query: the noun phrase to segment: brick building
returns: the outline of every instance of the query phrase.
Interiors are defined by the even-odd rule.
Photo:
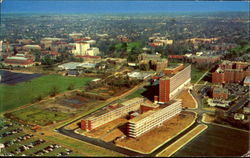
[[[192,63],[202,64],[205,63],[215,63],[221,60],[221,56],[202,56],[192,55],[188,57],[189,62]]]
[[[224,99],[224,100],[228,99],[228,90],[223,88],[215,87],[213,88],[212,97],[215,99]]]
[[[148,67],[158,72],[162,71],[167,67],[168,61],[167,59],[163,59],[161,58],[161,54],[149,54],[143,53],[138,56],[139,65],[144,64],[146,64],[150,66]]]
[[[9,56],[4,59],[4,65],[7,66],[14,66],[25,67],[29,67],[34,65],[34,63],[33,59],[29,58],[23,54],[17,54],[14,56]]]
[[[219,65],[218,69],[214,72],[212,74],[212,83],[238,83],[242,82],[245,78],[245,77],[250,76],[250,64],[247,62],[239,62],[223,61],[222,64]]]
[[[159,88],[159,103],[165,103],[169,101],[177,95],[183,89],[185,85],[189,84],[191,80],[191,65],[190,65],[186,67],[181,70],[182,66],[180,65],[176,68],[175,67],[172,71],[168,70],[166,74],[168,74],[160,79]],[[176,72],[176,69],[181,71]],[[172,73],[175,72],[175,74]]]
[[[163,70],[165,71],[163,71],[165,75],[175,74],[180,71],[184,69],[184,65],[183,64],[179,64],[179,65],[173,68],[167,68]]]

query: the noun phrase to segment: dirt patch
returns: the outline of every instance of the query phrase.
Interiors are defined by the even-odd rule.
[[[73,130],[77,128],[79,128],[80,121],[75,121],[77,122],[74,122],[65,127],[63,127],[67,130]]]
[[[207,114],[204,113],[203,116],[203,121],[209,123],[211,123],[215,121],[216,120],[215,116]]]
[[[106,142],[110,142],[116,139],[117,138],[118,138],[124,135],[124,134],[121,130],[116,128],[117,129],[115,129],[103,137],[102,136],[102,140]]]
[[[85,103],[89,101],[89,99],[85,97],[79,96],[76,95],[75,97],[74,95],[72,96],[63,98],[57,101],[59,104],[69,107],[74,108],[82,108],[80,107],[84,106]]]
[[[163,125],[155,128],[143,135],[137,138],[125,137],[127,138],[121,139],[116,141],[116,145],[134,150],[143,153],[150,153],[160,145],[166,142],[175,136],[180,132],[192,124],[195,119],[195,114],[191,112],[182,112],[178,115],[177,115],[170,119],[164,122]]]
[[[104,137],[114,130],[115,128],[126,123],[128,120],[124,118],[120,118],[116,119],[99,127],[88,132],[85,132],[85,135],[93,138],[98,138],[102,139],[100,138]],[[110,138],[105,138],[108,139]]]
[[[177,97],[177,99],[182,99],[182,107],[191,108],[196,108],[196,106],[195,102],[193,98],[188,91],[189,90],[183,90]]]

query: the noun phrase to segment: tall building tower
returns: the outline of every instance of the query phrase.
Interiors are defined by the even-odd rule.
[[[178,72],[170,74],[161,78],[160,80],[159,87],[159,103],[165,103],[171,100],[181,92],[185,86],[189,84],[191,80],[191,64],[183,69],[178,71]],[[176,68],[172,70],[173,72]]]
[[[170,99],[170,95],[169,97],[170,91],[170,81],[169,77],[164,77],[160,79],[159,88],[159,102],[164,103],[168,102]]]
[[[90,47],[90,44],[88,43],[82,42],[78,42],[80,43],[76,43],[76,49],[73,53],[76,55],[87,55],[87,51]]]

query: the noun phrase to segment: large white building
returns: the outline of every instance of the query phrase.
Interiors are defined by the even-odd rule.
[[[147,132],[156,127],[159,126],[165,121],[180,113],[182,109],[181,104],[182,104],[181,100],[175,100],[175,102],[169,105],[162,109],[156,110],[151,110],[144,113],[130,120],[129,119],[128,130],[129,136],[135,138],[142,135]]]
[[[76,48],[75,50],[72,50],[72,53],[77,56],[84,56],[86,55],[95,56],[99,55],[99,48],[94,47],[90,47],[90,43],[88,42],[78,42],[75,44]]]

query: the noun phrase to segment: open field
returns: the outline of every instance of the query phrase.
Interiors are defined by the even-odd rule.
[[[215,121],[216,118],[214,116],[204,113],[202,119],[203,122],[208,123],[213,123],[211,122]]]
[[[76,139],[70,138],[66,136],[58,134],[59,133],[54,133],[54,134],[49,136],[45,136],[46,139],[56,142],[59,144],[61,144],[72,148],[77,152],[81,154],[82,155],[76,155],[79,156],[115,156],[123,156],[122,154],[106,149],[90,144]]]
[[[41,125],[41,126],[53,124],[53,123],[65,120],[75,116],[79,113],[82,112],[87,112],[91,110],[91,109],[99,106],[98,104],[102,102],[91,99],[93,100],[79,96],[76,98],[74,94],[76,92],[71,92],[71,93],[66,95],[66,94],[59,96],[54,97],[56,98],[51,98],[47,100],[19,110],[14,111],[10,113],[6,113],[5,116],[12,119],[16,120],[22,123],[35,124]],[[65,103],[65,100],[74,101],[79,101],[79,104],[67,103]],[[85,100],[82,102],[80,102],[82,100]]]
[[[138,41],[134,42],[128,42],[127,45],[126,49],[127,47],[127,52],[129,52],[133,49],[136,48],[140,48],[142,44],[142,42],[141,41]],[[115,45],[115,49],[118,50],[122,49],[122,43],[117,44]]]
[[[131,99],[137,97],[141,97],[143,92],[146,90],[145,88],[141,88],[139,89],[133,93],[127,96],[126,99]]]
[[[202,132],[207,128],[207,125],[201,124],[197,126],[182,137],[172,144],[165,149],[163,149],[165,150],[156,156],[163,157],[168,157],[175,153],[178,150],[194,138]]]
[[[88,82],[92,80],[92,78],[80,77],[66,77],[58,75],[45,75],[34,79],[11,86],[9,85],[0,85],[0,92],[1,96],[0,98],[1,108],[1,112],[15,108],[23,105],[28,104],[36,100],[36,98],[40,96],[43,98],[49,95],[51,90],[53,87],[57,87],[58,91],[58,92],[62,92],[66,91],[70,84],[74,84],[74,88],[78,88],[82,87]]]
[[[189,94],[188,90],[183,90],[177,97],[177,99],[182,99],[182,107],[191,108],[196,108],[196,105],[194,100],[190,93]]]
[[[204,70],[200,70],[196,68],[193,66],[192,65],[191,74],[191,81],[192,83],[196,83],[202,76],[206,71]]]
[[[199,157],[204,156],[240,156],[246,153],[249,149],[249,132],[246,132],[229,128],[227,128],[215,125],[209,125],[209,126],[206,130],[191,141],[173,155],[171,156],[175,157],[192,156],[194,157],[199,156]]]
[[[158,127],[155,128],[141,136],[137,138],[133,138],[127,137],[123,139],[116,141],[116,145],[134,150],[141,153],[150,153],[157,149],[160,145],[165,143],[170,140],[183,130],[190,126],[194,122],[195,118],[196,117],[194,113],[188,112],[181,112],[179,115],[175,116],[164,122],[162,126]]]

